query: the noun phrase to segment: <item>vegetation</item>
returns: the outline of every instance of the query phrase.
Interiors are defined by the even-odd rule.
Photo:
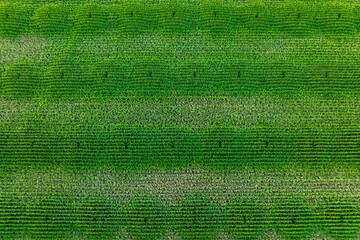
[[[280,234],[288,239],[304,239],[312,233],[315,229],[315,216],[314,214],[308,205],[299,199],[281,199],[276,205],[273,210],[273,221],[276,229]]]
[[[233,236],[240,239],[258,239],[259,237],[266,228],[270,217],[268,211],[266,211],[262,205],[257,199],[245,198],[237,198],[231,199],[230,203],[226,204],[224,211],[224,226],[231,234]]]
[[[24,62],[17,62],[19,63],[14,63],[9,66],[7,66],[1,76],[1,83],[3,96],[6,96],[10,98],[17,99],[32,98],[36,96],[39,90],[44,86],[44,82],[39,73],[39,68],[28,63]]]
[[[105,30],[107,26],[107,14],[105,8],[99,4],[93,3],[86,3],[88,4],[81,5],[73,12],[75,13],[73,17],[74,23],[75,32],[79,34],[87,34],[90,32],[94,34],[99,33]]]
[[[0,198],[0,217],[1,215],[0,224],[0,233],[3,239],[12,239],[22,234],[24,230],[24,225],[22,224],[24,217],[24,204],[17,197],[10,194],[2,194]]]
[[[122,223],[128,231],[130,235],[140,240],[143,239],[159,239],[167,231],[169,224],[169,219],[168,212],[164,205],[158,200],[154,197],[148,196],[137,196],[125,205],[122,210],[124,215],[124,222]]]
[[[41,197],[37,199],[26,207],[24,223],[26,227],[25,228],[25,234],[29,234],[32,238],[52,238],[50,239],[59,238],[68,238],[73,231],[74,219],[73,204],[70,199],[64,196],[52,195],[47,195]]]
[[[42,5],[36,9],[32,17],[32,26],[35,31],[46,36],[52,36],[63,33],[69,30],[72,24],[71,23],[68,8],[66,5],[57,3],[51,3]]]
[[[358,209],[351,200],[344,198],[335,198],[325,199],[325,202],[321,206],[319,210],[319,214],[317,217],[320,227],[334,239],[350,239],[355,237],[359,230],[360,222]]]
[[[182,34],[186,34],[197,29],[198,25],[198,18],[197,20],[199,14],[196,7],[191,5],[186,4],[180,1],[178,2],[166,2],[162,5],[159,6],[159,17],[157,27],[158,25],[159,30],[162,34],[172,36],[170,35],[176,34],[180,35]]]
[[[177,96],[189,96],[193,97],[208,96],[248,96],[265,93],[291,99],[302,94],[313,94],[329,98],[356,95],[360,86],[355,78],[360,74],[359,55],[353,51],[357,46],[356,40],[349,40],[345,43],[334,39],[314,39],[294,41],[290,37],[280,41],[273,37],[267,41],[263,39],[253,40],[245,39],[235,44],[232,38],[217,42],[203,36],[199,38],[193,35],[187,39],[171,37],[162,38],[160,33],[147,36],[130,38],[113,35],[104,37],[98,36],[99,40],[88,37],[70,42],[52,39],[40,53],[14,53],[12,49],[18,45],[6,46],[1,50],[5,55],[14,54],[14,59],[0,60],[1,69],[0,80],[1,96],[10,99],[34,99],[41,97],[50,100],[75,98],[110,99],[126,97],[149,97],[153,98]],[[192,41],[201,41],[201,45],[196,48],[191,47]],[[20,83],[16,78],[21,66],[24,74],[19,76]],[[277,42],[285,48],[280,49]],[[144,47],[148,51],[141,51]],[[34,87],[28,89],[29,84]]]
[[[326,234],[335,239],[354,239],[360,228],[359,215],[355,200],[356,199],[332,196],[328,196],[324,199],[314,196],[311,203],[305,203],[304,197],[294,196],[268,203],[254,196],[235,196],[221,204],[213,202],[203,193],[188,193],[181,197],[177,203],[171,205],[169,209],[164,205],[162,201],[148,193],[129,196],[130,200],[120,204],[110,197],[103,195],[76,195],[74,199],[67,193],[58,190],[56,194],[48,193],[42,196],[37,196],[32,199],[29,195],[26,202],[18,196],[1,195],[1,233],[2,239],[12,239],[16,237],[25,236],[38,239],[69,238],[78,235],[92,239],[111,239],[122,229],[126,229],[128,236],[138,239],[160,239],[166,232],[175,231],[182,239],[213,239],[220,230],[224,229],[230,236],[243,239],[258,239],[262,234],[270,229],[274,229],[283,239],[305,239],[319,232]]]
[[[128,176],[154,171],[182,171],[192,177],[192,169],[204,169],[221,174],[225,180],[227,173],[257,171],[288,173],[289,169],[300,167],[312,169],[320,173],[332,168],[348,167],[354,171],[359,170],[360,143],[358,103],[359,97],[360,56],[357,51],[360,22],[358,4],[344,1],[155,1],[79,1],[13,0],[0,3],[0,171],[16,172],[25,167],[31,170],[60,169],[75,175],[104,169]],[[328,197],[322,200],[315,193],[310,203],[299,196],[261,198],[263,182],[253,187],[259,196],[247,197],[228,194],[226,202],[218,203],[204,193],[187,192],[177,188],[177,196],[169,196],[165,203],[155,193],[126,196],[129,201],[122,203],[122,196],[108,197],[111,187],[101,190],[99,181],[91,194],[79,196],[71,191],[77,187],[72,183],[70,194],[52,192],[32,197],[19,198],[4,189],[0,199],[0,238],[70,238],[76,235],[90,239],[111,239],[122,231],[136,239],[160,239],[169,229],[184,239],[213,239],[223,231],[238,239],[254,239],[270,228],[286,239],[305,239],[314,233],[321,232],[335,239],[354,239],[360,228],[359,211],[353,199]]]
[[[109,239],[113,237],[119,227],[119,224],[122,220],[121,215],[119,215],[119,207],[110,199],[105,199],[104,197],[92,196],[88,196],[80,199],[75,203],[75,226],[77,231],[81,234],[88,238],[93,239]]]
[[[273,32],[282,32],[301,37],[316,34],[335,35],[353,35],[357,32],[359,25],[357,14],[358,8],[356,4],[341,2],[343,1],[293,2],[288,1],[274,3],[262,1],[240,2],[226,2],[217,0],[201,2],[195,4],[182,1],[173,1],[157,3],[147,3],[140,1],[120,1],[106,4],[101,1],[92,2],[78,1],[77,5],[67,1],[41,2],[36,4],[23,0],[22,3],[14,0],[2,3],[0,7],[1,29],[1,35],[10,37],[22,33],[28,28],[29,24],[34,26],[37,31],[47,35],[60,34],[71,26],[73,34],[97,34],[108,29],[116,30],[127,35],[136,35],[151,31],[158,30],[166,35],[189,33],[191,31],[198,30],[215,37],[219,34],[233,34],[238,31]]]
[[[114,116],[103,117],[85,116],[89,110],[72,110],[60,120],[56,116],[48,118],[46,114],[49,110],[2,123],[1,131],[2,163],[11,168],[16,168],[23,165],[40,167],[51,166],[62,167],[71,170],[85,170],[105,166],[121,172],[131,172],[151,167],[157,169],[185,169],[193,164],[221,171],[227,170],[236,171],[248,166],[260,169],[280,169],[290,164],[296,164],[312,168],[323,167],[340,164],[353,167],[357,169],[358,157],[360,153],[358,131],[353,129],[327,130],[332,126],[324,126],[322,130],[316,130],[314,126],[305,126],[291,129],[274,125],[264,126],[259,125],[251,127],[241,128],[233,126],[222,127],[214,125],[205,126],[200,129],[194,129],[196,122],[190,125],[181,123],[182,126],[163,127],[161,123],[167,119],[171,119],[171,115],[151,115],[147,112],[141,113],[147,115],[149,120],[143,116],[129,115],[125,109],[119,112],[121,108],[115,109],[92,110],[94,114],[103,114],[111,111]],[[158,124],[151,123],[152,119],[161,119]],[[83,108],[84,106],[69,105],[70,108]],[[96,127],[88,122],[96,123],[104,122]],[[203,117],[207,122],[215,119]],[[44,105],[45,108],[57,106]],[[134,120],[138,125],[131,125]],[[184,111],[184,109],[176,109],[175,111]],[[241,122],[238,117],[233,119]],[[184,115],[184,121],[189,117]],[[166,111],[165,107],[159,110]]]
[[[173,208],[174,218],[174,226],[180,236],[184,239],[212,239],[215,235],[218,230],[218,227],[221,221],[221,217],[219,208],[212,202],[204,196],[198,194],[194,194],[188,196],[181,201],[178,206]]]
[[[0,36],[12,38],[17,36],[20,34],[25,32],[28,28],[32,11],[31,7],[28,5],[19,4],[8,2],[2,2],[0,5]]]

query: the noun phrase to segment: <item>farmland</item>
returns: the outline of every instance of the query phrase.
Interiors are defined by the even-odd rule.
[[[298,240],[313,236],[313,239],[346,239],[357,238],[360,224],[358,220],[359,203],[357,199],[359,192],[358,187],[359,181],[358,172],[352,172],[336,169],[320,174],[299,171],[280,173],[253,170],[217,173],[193,167],[183,171],[162,172],[156,171],[139,172],[130,175],[99,168],[95,170],[79,173],[50,168],[43,170],[17,170],[2,179],[1,213],[3,217],[0,222],[2,229],[2,236],[12,239],[56,238],[93,239],[103,238],[110,239],[164,239],[180,237],[184,239],[191,239],[200,235],[204,239],[223,237],[243,238],[248,237],[264,239],[276,231],[275,239],[293,239],[296,235]]]
[[[355,1],[138,1],[118,0],[77,1],[13,0],[0,3],[0,239],[293,239],[357,239],[360,235],[359,183],[360,135],[360,81],[360,5]]]
[[[4,167],[19,167],[25,164],[39,167],[51,165],[64,167],[68,169],[91,168],[105,166],[121,171],[139,171],[146,166],[158,169],[183,169],[192,164],[197,164],[219,170],[228,169],[240,170],[244,167],[285,167],[294,163],[302,164],[306,167],[320,165],[343,164],[357,168],[359,152],[360,153],[357,122],[359,118],[357,99],[329,100],[311,96],[303,97],[302,101],[265,96],[259,96],[248,98],[225,98],[163,99],[151,100],[134,98],[101,102],[94,100],[85,103],[81,101],[65,101],[38,104],[4,100],[2,104],[4,111],[1,116],[2,156]]]

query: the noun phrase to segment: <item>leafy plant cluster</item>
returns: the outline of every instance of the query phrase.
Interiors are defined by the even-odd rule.
[[[154,196],[141,194],[133,197],[128,201],[120,203],[101,196],[86,196],[76,197],[68,195],[51,193],[41,196],[28,202],[9,194],[2,194],[0,198],[1,203],[0,210],[2,216],[0,220],[0,232],[3,239],[25,236],[41,239],[68,238],[75,236],[81,236],[91,239],[111,239],[119,232],[126,230],[128,234],[136,239],[159,239],[169,230],[174,231],[183,239],[213,239],[221,228],[229,234],[239,239],[258,239],[263,232],[268,229],[274,229],[286,239],[304,239],[312,234],[320,231],[336,239],[351,239],[355,237],[360,228],[360,213],[353,200],[346,198],[329,197],[313,207],[301,199],[294,197],[279,199],[270,205],[266,205],[257,199],[245,197],[235,197],[222,204],[217,204],[202,194],[196,193],[188,194],[176,203],[166,206]]]
[[[297,36],[308,36],[314,34],[336,35],[353,34],[358,31],[360,20],[358,13],[360,8],[356,5],[338,1],[300,2],[302,1],[274,2],[256,1],[244,2],[202,1],[197,3],[181,2],[176,1],[151,3],[138,1],[128,1],[109,4],[103,4],[92,2],[76,5],[68,1],[37,4],[29,4],[13,1],[0,3],[0,35],[7,37],[12,37],[28,31],[34,31],[47,36],[51,36],[70,32],[75,35],[91,35],[105,32],[111,29],[127,35],[137,34],[155,30],[167,34],[182,34],[192,31],[200,31],[216,36],[220,34],[230,34],[238,31],[271,32],[282,32]]]

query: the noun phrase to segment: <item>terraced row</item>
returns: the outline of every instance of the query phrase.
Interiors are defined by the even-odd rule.
[[[126,125],[108,125],[101,129],[93,127],[90,123],[86,125],[75,125],[71,127],[61,124],[57,126],[50,126],[53,123],[43,122],[39,119],[33,119],[23,124],[12,123],[7,126],[3,125],[0,136],[0,155],[2,167],[37,167],[56,166],[71,170],[86,170],[98,167],[103,167],[120,171],[131,172],[143,169],[185,169],[192,165],[196,166],[209,167],[216,170],[237,170],[245,167],[268,168],[276,169],[291,163],[295,163],[309,167],[315,167],[326,166],[330,164],[349,164],[355,166],[359,163],[360,147],[359,131],[355,129],[344,129],[325,132],[308,129],[302,129],[291,131],[277,129],[273,127],[259,126],[247,129],[240,129],[228,127],[207,127],[200,130],[176,127],[146,127]]]
[[[169,206],[164,206],[156,197],[147,195],[137,196],[131,200],[123,203],[116,202],[116,199],[109,199],[99,196],[91,196],[80,199],[56,194],[52,195],[40,196],[28,203],[11,195],[0,195],[0,233],[2,238],[11,238],[23,236],[28,236],[38,239],[71,238],[79,234],[90,239],[111,239],[125,228],[129,235],[137,239],[158,239],[171,229],[176,231],[182,239],[213,239],[218,231],[223,228],[231,235],[240,239],[256,239],[267,229],[274,229],[286,239],[304,239],[317,231],[327,234],[335,239],[353,239],[360,229],[360,214],[359,210],[351,199],[343,198],[330,198],[323,200],[317,205],[310,205],[301,199],[295,198],[279,199],[269,205],[255,199],[240,197],[236,197],[221,206],[213,202],[205,196],[195,193],[186,196],[176,204]]]
[[[360,75],[360,67],[356,63],[357,55],[352,56],[353,61],[341,60],[330,62],[320,60],[307,64],[310,59],[296,59],[302,63],[292,63],[275,59],[250,60],[234,59],[230,60],[226,63],[222,62],[215,56],[207,61],[202,61],[198,59],[189,59],[185,60],[173,59],[172,63],[164,63],[158,57],[150,58],[129,59],[125,57],[91,58],[87,59],[67,54],[58,57],[47,66],[26,61],[15,62],[2,69],[0,73],[0,94],[5,97],[16,99],[44,97],[49,98],[65,98],[77,96],[87,98],[115,98],[121,96],[165,96],[175,93],[198,96],[204,94],[242,96],[259,92],[276,92],[285,96],[300,92],[314,92],[324,95],[354,93],[360,90],[358,79]]]
[[[102,5],[94,3],[88,3],[81,5],[54,3],[37,5],[28,5],[15,2],[5,2],[0,4],[0,35],[10,37],[29,31],[35,31],[48,36],[66,33],[70,30],[75,34],[84,34],[89,35],[113,29],[127,35],[137,34],[156,30],[168,34],[182,34],[196,29],[219,37],[218,33],[225,34],[233,33],[240,30],[260,32],[269,31],[282,32],[298,36],[303,36],[321,33],[335,36],[356,33],[359,27],[360,20],[359,15],[360,7],[355,4],[349,4],[339,1],[316,2],[316,3],[295,1],[268,3],[261,1],[253,1],[244,3],[224,1],[215,1],[201,2],[196,4],[175,1],[156,3],[144,3],[132,1],[108,5]]]

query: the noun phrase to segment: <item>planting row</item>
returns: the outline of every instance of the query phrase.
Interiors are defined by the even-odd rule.
[[[276,92],[290,95],[300,91],[312,91],[322,94],[332,94],[356,92],[360,89],[360,85],[357,80],[360,75],[359,65],[343,61],[331,62],[319,61],[309,65],[294,64],[270,60],[266,61],[234,60],[227,63],[216,62],[216,58],[211,62],[201,62],[200,60],[174,61],[171,66],[156,59],[141,58],[136,60],[129,60],[118,57],[112,57],[94,60],[90,62],[66,55],[55,60],[49,66],[45,66],[22,62],[13,63],[0,70],[0,94],[4,97],[19,99],[39,97],[60,98],[67,98],[73,96],[103,98],[110,98],[129,95],[166,95],[176,91],[184,95],[193,95],[197,96],[204,93],[240,95],[263,91]]]
[[[157,30],[166,34],[181,34],[195,30],[200,30],[218,37],[220,33],[224,34],[246,29],[262,32],[267,31],[283,32],[294,35],[301,36],[320,33],[334,35],[353,34],[357,32],[360,21],[359,13],[360,9],[358,5],[332,1],[315,3],[307,2],[277,2],[270,4],[263,1],[252,1],[248,3],[213,1],[194,4],[175,1],[155,3],[141,3],[133,1],[109,5],[102,5],[94,3],[88,3],[81,5],[54,3],[44,4],[36,6],[10,2],[4,2],[0,4],[0,35],[10,37],[29,31],[34,31],[49,36],[56,34],[66,33],[70,30],[75,34],[94,34],[112,29],[128,35]]]
[[[56,126],[52,123],[32,119],[21,123],[14,123],[2,126],[0,137],[0,157],[2,166],[14,168],[28,166],[40,168],[53,165],[72,170],[88,169],[99,167],[109,168],[118,171],[132,172],[147,169],[185,169],[190,166],[197,166],[208,167],[219,170],[229,170],[242,169],[247,167],[268,168],[275,169],[290,163],[304,164],[308,167],[325,166],[331,164],[350,164],[357,165],[360,153],[360,135],[357,129],[341,130],[336,130],[324,132],[313,129],[305,129],[289,132],[273,128],[263,127],[240,129],[225,127],[215,127],[199,130],[171,127],[152,127],[108,125],[101,129],[93,128],[90,122],[85,126],[72,123],[73,127],[60,124]]]
[[[257,199],[236,197],[220,205],[213,202],[204,195],[194,193],[183,197],[178,203],[166,207],[155,197],[147,195],[139,195],[134,197],[129,201],[120,203],[115,200],[101,196],[89,196],[77,198],[69,196],[55,194],[39,196],[31,201],[26,202],[16,196],[3,194],[0,198],[0,233],[3,239],[24,236],[28,236],[38,239],[73,238],[79,235],[88,239],[113,239],[115,235],[124,234],[124,230],[132,237],[136,239],[160,239],[168,230],[173,231],[183,239],[213,239],[221,228],[238,239],[258,239],[261,234],[268,229],[274,229],[286,239],[304,239],[317,232],[321,232],[337,239],[354,239],[360,228],[360,213],[354,202],[347,198],[328,198],[322,200],[315,205],[310,205],[299,198],[276,199],[273,203],[266,205]]]

